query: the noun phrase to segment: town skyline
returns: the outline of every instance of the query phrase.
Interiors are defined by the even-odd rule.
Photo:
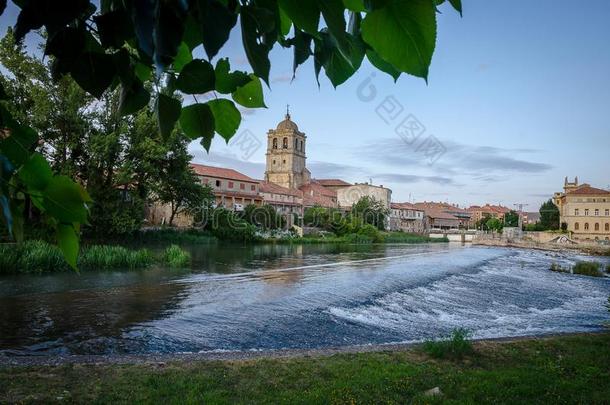
[[[582,181],[604,189],[610,187],[606,174],[610,168],[605,152],[610,146],[610,128],[603,109],[610,101],[610,56],[602,39],[610,37],[610,28],[602,20],[610,14],[610,2],[596,1],[591,7],[576,9],[565,1],[530,4],[525,14],[521,7],[495,2],[466,2],[464,18],[448,12],[440,13],[437,46],[427,86],[423,80],[404,75],[395,84],[390,77],[374,70],[366,61],[356,75],[335,90],[322,73],[318,92],[311,61],[299,67],[292,82],[291,60],[283,50],[272,50],[271,91],[264,86],[267,109],[246,110],[238,134],[248,129],[264,144],[267,131],[281,121],[288,103],[294,120],[308,137],[308,165],[314,178],[338,177],[354,183],[372,181],[392,188],[395,201],[426,200],[454,202],[464,206],[488,202],[512,207],[513,203],[526,203],[528,211],[534,211],[562,187],[564,178],[578,176]],[[394,96],[403,108],[401,118],[411,113],[426,127],[426,135],[433,135],[446,147],[446,153],[432,165],[394,132],[395,125],[389,125],[374,111],[387,96]],[[217,138],[213,143],[209,156],[197,142],[190,149],[198,163],[233,167],[255,178],[264,176],[265,152],[264,146],[246,160],[241,153]],[[244,61],[237,31],[223,50],[224,55]],[[358,99],[358,89],[368,78],[377,91],[376,99],[369,102]],[[577,28],[565,30],[566,25]]]

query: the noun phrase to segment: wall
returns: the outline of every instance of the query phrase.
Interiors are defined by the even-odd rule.
[[[386,208],[390,208],[391,194],[391,190],[381,186],[375,186],[368,184],[355,184],[355,185],[339,188],[336,190],[339,207],[348,209],[360,199],[365,196],[368,196],[382,202]]]

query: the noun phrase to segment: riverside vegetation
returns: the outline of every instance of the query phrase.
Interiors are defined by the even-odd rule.
[[[474,350],[460,357],[434,358],[422,347],[408,350],[286,358],[269,358],[238,361],[188,361],[152,362],[145,364],[105,364],[14,367],[0,368],[0,403],[53,403],[61,401],[87,403],[320,403],[386,403],[390,404],[471,403],[606,403],[610,395],[610,333],[602,333],[520,340],[511,342],[483,341],[473,343]],[[437,387],[437,395],[431,396],[426,393]]]
[[[186,267],[190,261],[190,255],[175,245],[170,246],[159,259],[146,249],[133,250],[121,246],[99,245],[93,245],[82,248],[78,258],[79,269],[89,270],[132,269],[146,268],[155,263],[164,263],[174,267]],[[60,249],[56,246],[43,241],[27,241],[21,244],[6,244],[0,245],[0,274],[27,273],[38,273],[68,271],[73,270],[65,259]]]
[[[584,275],[594,277],[604,277],[604,272],[602,264],[598,262],[586,261],[578,261],[574,266],[570,267],[564,267],[556,263],[551,264],[550,270],[555,272],[576,274],[580,275]],[[605,269],[605,273],[610,274],[610,264],[608,264]]]

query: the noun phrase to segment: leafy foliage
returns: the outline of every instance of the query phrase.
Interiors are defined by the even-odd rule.
[[[180,248],[178,245],[173,244],[166,248],[163,254],[163,261],[171,267],[177,268],[186,267],[190,264],[191,260],[190,254],[186,251]]]
[[[540,214],[540,218],[539,222],[543,230],[555,230],[560,228],[560,218],[559,211],[556,205],[555,205],[550,198],[548,201],[544,202],[541,206],[539,210]]]
[[[518,213],[514,211],[509,211],[511,212],[506,213],[504,217],[504,226],[509,227],[517,227],[519,224],[519,215]]]
[[[154,104],[157,131],[167,138],[178,122],[189,139],[199,139],[207,151],[216,132],[228,141],[233,136],[242,119],[233,102],[249,108],[265,107],[260,80],[269,83],[270,51],[276,44],[294,51],[294,71],[313,55],[316,78],[323,69],[334,86],[343,83],[357,71],[366,55],[373,65],[397,79],[402,72],[426,79],[436,40],[436,11],[442,0],[381,1],[297,0],[203,0],[181,1],[148,0],[136,1],[102,0],[99,5],[87,0],[13,0],[20,11],[14,26],[15,39],[19,42],[32,31],[44,28],[44,52],[51,65],[51,75],[57,85],[69,77],[78,85],[66,84],[63,88],[76,99],[86,99],[79,89],[100,100],[111,94],[118,94],[117,117],[140,114]],[[58,172],[62,171],[68,157],[47,161],[62,169],[51,173],[35,158],[21,179],[19,173],[35,154],[42,128],[37,132],[35,123],[23,108],[18,115],[9,107],[21,96],[13,94],[9,100],[4,81],[0,84],[0,128],[5,138],[0,143],[1,176],[0,203],[9,231],[20,224],[26,195],[43,214],[53,219],[54,226],[62,225],[58,234],[64,254],[72,258],[80,226],[87,223],[87,214],[91,199],[81,186]],[[239,19],[242,43],[253,74],[231,70],[228,60],[220,59],[214,68],[211,62],[226,42]],[[214,91],[228,95],[221,100],[181,106],[180,93],[194,95]],[[82,125],[86,109],[62,109],[52,100],[40,116],[50,115],[55,111],[68,115],[72,124]],[[193,58],[193,50],[202,44],[209,60]],[[450,0],[451,5],[461,13],[461,0]],[[0,15],[4,12],[6,2],[1,2]],[[29,73],[40,74],[37,66]],[[22,78],[17,74],[16,82],[21,84]],[[152,79],[154,86],[146,85]]]

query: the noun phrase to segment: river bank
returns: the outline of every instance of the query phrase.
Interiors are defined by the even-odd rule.
[[[418,346],[399,347],[387,346],[362,347],[356,352],[310,351],[266,354],[254,353],[252,357],[232,358],[220,352],[209,358],[162,357],[147,361],[123,363],[99,362],[91,364],[68,364],[45,366],[0,367],[0,402],[46,403],[63,401],[108,403],[121,402],[217,403],[424,403],[447,401],[513,403],[519,402],[572,403],[602,403],[610,397],[610,385],[606,383],[610,374],[610,332],[500,340],[475,341],[473,353],[459,360],[433,359]]]
[[[610,247],[597,245],[566,245],[551,243],[542,243],[533,241],[525,240],[490,239],[485,239],[483,240],[474,240],[472,243],[473,246],[480,246],[503,247],[540,250],[545,251],[576,253],[598,256],[610,256]]]

